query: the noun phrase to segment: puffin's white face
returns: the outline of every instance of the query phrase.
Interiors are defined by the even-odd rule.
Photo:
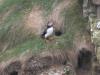
[[[47,26],[51,27],[52,25],[53,27],[53,22],[49,22]]]

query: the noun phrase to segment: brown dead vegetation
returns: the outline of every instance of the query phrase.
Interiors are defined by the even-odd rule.
[[[67,64],[68,63],[72,64],[73,70],[75,70],[77,75],[82,75],[82,73],[86,75],[87,75],[91,74],[91,70],[90,67],[92,68],[91,65],[92,67],[91,63],[92,65],[92,60],[93,56],[90,56],[88,60],[88,57],[84,57],[84,54],[82,57],[82,53],[81,55],[80,51],[84,53],[85,50],[85,55],[88,55],[88,51],[93,54],[92,49],[91,50],[88,48],[86,47],[90,45],[86,44],[87,46],[85,47],[84,45],[83,47],[81,46],[80,50],[64,50],[66,51],[60,50],[53,51],[51,50],[52,51],[47,51],[43,52],[38,55],[34,55],[34,56],[32,55],[31,57],[27,58],[27,60],[23,62],[24,61],[20,59],[20,60],[10,62],[10,64],[6,65],[2,70],[2,67],[0,67],[0,71],[1,71],[0,73],[3,73],[0,75],[38,75],[45,71],[49,69],[53,66],[56,67],[54,66],[59,66],[59,65],[63,66]],[[84,61],[81,61],[81,64],[85,66],[85,70],[84,71],[84,67],[82,67],[78,64],[80,63],[79,61],[81,60],[77,59],[80,57],[82,59],[84,59]],[[85,63],[86,62],[88,62],[88,65]],[[87,66],[89,65],[90,65],[89,67]]]
[[[10,62],[10,64],[7,64],[4,68],[1,64],[0,67],[0,75],[38,75],[42,72],[51,68],[51,66],[60,65],[67,65],[65,64],[70,63],[75,71],[77,75],[82,75],[82,74],[86,75],[90,75],[92,72],[92,63],[93,55],[95,55],[95,51],[94,47],[95,48],[93,44],[91,43],[90,38],[90,37],[86,35],[82,35],[78,34],[77,36],[76,34],[77,40],[75,37],[74,45],[75,43],[74,49],[70,50],[57,50],[55,51],[51,50],[43,52],[37,55],[33,55],[29,58],[26,58],[28,59],[24,61],[20,59],[21,60],[15,61]],[[95,68],[97,73],[99,73],[99,71],[98,67],[96,68]],[[81,66],[79,65],[81,62]],[[83,60],[85,61],[80,61]],[[88,61],[88,66],[87,64]],[[84,68],[85,66],[85,70]],[[78,37],[79,36],[81,37]],[[88,56],[89,55],[91,56]]]
[[[77,38],[75,42],[74,40],[75,46],[74,46],[75,48],[71,50],[55,50],[57,51],[53,50],[45,51],[37,55],[32,55],[32,56],[28,58],[24,58],[27,60],[23,60],[21,55],[21,58],[19,60],[10,62],[10,64],[8,64],[3,67],[3,65],[0,65],[0,73],[1,73],[0,75],[38,75],[42,73],[43,72],[44,72],[49,69],[53,66],[55,67],[56,66],[64,66],[68,63],[70,63],[72,67],[72,68],[76,73],[78,75],[82,75],[82,74],[86,75],[90,75],[91,74],[93,69],[92,68],[93,59],[95,52],[94,54],[95,50],[94,52],[94,46],[88,38],[90,37],[81,36],[83,37],[79,37],[77,41]],[[95,67],[94,68],[94,72],[96,72],[96,74],[100,74],[99,72],[99,68],[98,68],[99,66]]]
[[[34,57],[34,56],[28,59],[25,64],[23,71],[23,74],[21,75],[37,75],[43,71],[49,69],[51,66],[56,65],[65,65],[66,64],[68,59],[66,55],[66,53],[59,51],[57,52],[44,52],[42,53],[38,56]]]

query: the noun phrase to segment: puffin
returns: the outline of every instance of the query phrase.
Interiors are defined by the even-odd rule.
[[[41,37],[45,39],[49,39],[49,37],[53,35],[54,31],[54,29],[53,24],[54,26],[53,22],[48,22],[46,26],[47,26],[45,30],[43,32],[41,36]]]

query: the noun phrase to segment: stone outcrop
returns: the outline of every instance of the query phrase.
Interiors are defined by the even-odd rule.
[[[90,26],[91,28],[90,27],[91,31],[91,41],[95,44],[96,48],[95,47],[97,55],[97,56],[100,62],[100,29],[97,28],[97,24],[100,20],[100,0],[83,0],[83,17],[88,17]]]
[[[87,17],[89,21],[91,33],[91,39],[92,43],[96,44],[95,45],[95,49],[97,60],[93,61],[95,62],[96,61],[95,65],[96,64],[99,64],[100,65],[100,29],[97,28],[97,23],[100,22],[100,0],[83,0],[83,17]],[[100,75],[100,67],[100,66],[96,66],[92,68],[96,69],[95,70],[94,72],[93,70],[93,75]],[[98,69],[97,67],[98,67],[99,67]],[[85,11],[87,12],[84,12]]]
[[[83,0],[83,17],[89,17],[90,15],[94,16],[95,10],[95,6],[92,1],[93,0]]]
[[[100,5],[100,0],[92,0],[93,4],[98,5]]]

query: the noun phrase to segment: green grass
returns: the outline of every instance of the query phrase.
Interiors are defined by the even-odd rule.
[[[53,4],[55,1],[53,0],[4,0],[3,4],[1,5],[0,6],[0,12],[4,12],[8,10],[13,6],[14,6],[18,9],[17,10],[21,11],[20,10],[30,9],[35,5],[39,5],[43,7],[43,9],[45,9],[47,11],[51,9]],[[60,0],[56,0],[58,1]]]
[[[55,50],[59,49],[64,50],[69,49],[73,47],[73,42],[74,36],[77,32],[81,32],[85,31],[87,24],[87,23],[86,19],[83,18],[80,12],[81,11],[81,7],[76,3],[71,7],[69,9],[62,11],[64,12],[60,14],[63,15],[64,19],[65,29],[65,31],[63,35],[59,37],[55,37],[55,42],[47,43],[43,42],[45,41],[39,37],[37,37],[32,34],[24,29],[23,17],[24,17],[26,11],[30,12],[33,6],[38,5],[42,6],[42,7],[46,12],[47,13],[51,11],[52,10],[52,6],[54,2],[54,0],[23,0],[4,0],[4,2],[1,6],[0,4],[0,12],[1,14],[7,12],[13,6],[15,6],[13,10],[7,17],[0,26],[0,42],[5,43],[9,43],[9,48],[5,51],[0,53],[0,62],[4,60],[7,60],[13,57],[19,56],[20,55],[26,51],[29,50],[33,52],[33,53],[37,53],[46,50]],[[59,4],[60,1],[61,0],[57,0]]]
[[[30,31],[26,31],[24,28],[23,18],[25,14],[27,11],[30,12],[33,6],[39,5],[43,7],[42,8],[46,11],[46,14],[52,10],[52,6],[55,1],[53,0],[29,0],[31,1],[27,0],[4,0],[3,4],[1,5],[0,6],[0,13],[4,15],[4,14],[10,10],[14,10],[13,11],[9,13],[9,14],[6,18],[0,25],[0,42],[5,43],[9,43],[9,47],[7,48],[12,48],[19,44],[24,42],[25,41],[30,40],[28,39],[35,38],[32,36],[34,35],[28,32]],[[59,3],[61,1],[59,0],[55,0]]]
[[[5,20],[1,23],[0,24],[0,41],[3,45],[3,43],[8,43],[9,45],[6,52],[2,52],[0,55],[0,59],[2,60],[3,59],[12,57],[22,53],[26,50],[29,49],[31,50],[32,48],[33,53],[34,52],[42,48],[44,48],[44,46],[43,41],[42,41],[39,39],[35,38],[33,34],[30,33],[32,32],[30,32],[26,30],[25,31],[23,20],[24,16],[27,11],[30,12],[32,8],[33,7],[39,5],[45,10],[47,11],[45,12],[49,12],[52,8],[52,6],[54,2],[54,0],[4,0],[2,4],[0,6],[0,14],[2,15],[4,15],[0,17],[4,17],[3,16],[8,12],[11,10],[12,10],[8,15]],[[58,1],[60,0],[56,0]]]
[[[74,37],[76,33],[81,33],[85,32],[86,28],[88,24],[88,20],[85,18],[83,18],[82,13],[81,14],[82,10],[80,4],[76,3],[74,3],[71,7],[63,12],[63,16],[65,17],[65,22],[64,20],[65,26],[65,33],[63,37],[62,37],[64,41],[63,45],[64,44],[65,44],[65,48],[68,47],[73,47],[73,39],[76,37]]]
[[[30,40],[23,42],[25,43],[20,44],[15,47],[8,50],[4,52],[1,52],[0,55],[0,61],[7,60],[10,58],[15,57],[20,55],[28,50],[32,52],[33,52],[33,54],[38,52],[38,54],[41,50],[45,49],[45,44],[43,40],[38,37],[34,37],[34,39],[28,39]]]
[[[47,11],[45,12],[49,12],[52,8],[52,6],[54,2],[54,0],[4,0],[3,4],[1,5],[0,6],[0,14],[3,14],[9,11],[9,10],[13,10],[7,17],[3,22],[3,23],[0,24],[0,41],[4,42],[8,42],[10,43],[10,47],[16,46],[16,45],[21,43],[28,39],[32,38],[32,35],[34,34],[28,33],[30,32],[24,30],[23,25],[24,27],[23,18],[28,9],[28,12],[30,12],[33,6],[38,5],[39,5],[45,10]],[[58,1],[60,0],[56,0]],[[13,7],[15,8],[12,8]]]

